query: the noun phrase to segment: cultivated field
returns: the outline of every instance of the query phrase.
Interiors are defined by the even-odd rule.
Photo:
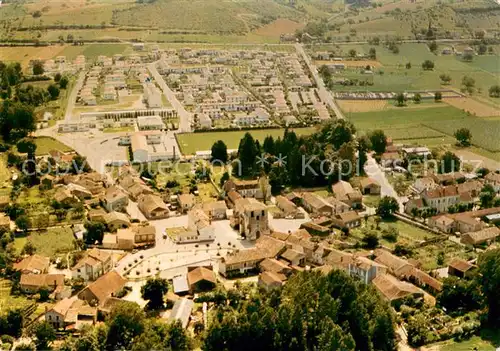
[[[314,63],[319,67],[323,65],[334,64],[344,64],[348,67],[361,68],[365,68],[366,66],[375,67],[382,67],[382,65],[379,61],[373,60],[345,60],[329,61],[325,61],[319,60]]]
[[[500,109],[485,104],[477,101],[471,98],[452,98],[446,99],[446,97],[443,101],[450,105],[463,110],[477,116],[482,117],[500,117]]]
[[[389,108],[389,102],[386,100],[336,100],[337,104],[343,111],[348,113],[357,112],[365,112],[378,111],[382,111]]]
[[[303,28],[304,24],[300,23],[287,19],[278,19],[274,21],[261,27],[254,31],[254,34],[261,36],[279,38],[281,34],[294,33],[299,29]]]
[[[55,257],[56,255],[71,252],[74,248],[74,238],[72,230],[68,227],[60,228],[49,229],[45,231],[36,232],[32,233],[28,236],[28,240],[34,245],[38,254],[50,257]]]
[[[283,137],[284,129],[268,129],[266,130],[242,131],[214,132],[200,133],[193,133],[175,134],[182,153],[185,155],[193,154],[197,151],[202,151],[211,150],[212,145],[219,140],[223,140],[227,146],[228,149],[237,149],[242,138],[246,132],[250,132],[254,138],[258,139],[262,143],[266,136],[273,136],[274,138]],[[315,130],[315,128],[302,128],[298,129],[293,129],[298,136],[312,134]]]

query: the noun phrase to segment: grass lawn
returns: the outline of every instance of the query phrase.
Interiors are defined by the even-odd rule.
[[[73,151],[73,149],[66,145],[60,142],[55,139],[48,137],[38,137],[34,139],[34,141],[37,146],[36,153],[37,156],[46,155],[51,150],[58,150],[62,152],[69,152]]]
[[[227,146],[228,149],[237,149],[240,141],[246,132],[250,132],[254,138],[258,139],[262,143],[267,136],[273,136],[274,138],[283,137],[284,129],[269,129],[265,130],[241,131],[228,131],[200,133],[193,133],[175,134],[181,151],[184,155],[193,154],[197,151],[201,151],[210,150],[214,143],[219,140],[223,140]],[[309,128],[293,129],[298,136],[312,134],[315,130],[315,128]]]
[[[85,55],[86,59],[90,61],[95,60],[99,55],[103,55],[111,57],[116,54],[123,54],[129,46],[125,44],[90,44],[92,45],[76,46],[68,46],[59,54],[66,56],[68,60],[73,60],[79,55]]]
[[[112,133],[129,132],[133,132],[134,130],[134,128],[132,127],[118,127],[114,128],[106,128],[102,131],[105,133]]]
[[[456,342],[454,341],[441,344],[437,344],[440,351],[468,351],[473,350],[488,351],[492,351],[497,350],[490,341],[484,340],[478,336],[474,336],[468,340],[464,341]]]
[[[72,231],[69,227],[55,228],[29,234],[28,239],[35,247],[38,254],[44,255],[52,258],[58,254],[67,253],[73,250],[74,246],[73,244],[74,238]]]
[[[366,206],[375,208],[376,207],[377,207],[380,201],[380,196],[376,195],[364,195],[363,198],[363,204]]]
[[[12,283],[8,280],[2,279],[0,281],[0,315],[2,315],[8,311],[8,310],[21,309],[25,308],[32,304],[35,300],[30,300],[26,297],[21,295],[19,296],[12,296],[10,293]]]
[[[4,154],[0,156],[0,186],[2,186],[6,185],[6,183],[10,181],[11,177],[11,175],[9,170],[7,167],[7,163],[6,154],[5,156]]]

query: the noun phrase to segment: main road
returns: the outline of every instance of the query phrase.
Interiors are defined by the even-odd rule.
[[[192,130],[191,124],[192,120],[192,114],[185,109],[181,102],[180,103],[175,94],[168,86],[165,82],[163,78],[159,73],[156,67],[159,60],[148,65],[148,69],[157,83],[158,83],[162,90],[164,95],[173,107],[177,112],[179,117],[179,131],[184,132],[191,132]]]
[[[316,83],[318,91],[318,95],[323,102],[335,112],[337,118],[341,119],[345,119],[344,115],[338,106],[335,102],[331,93],[326,88],[322,78],[320,77],[316,67],[312,62],[310,58],[306,53],[304,49],[302,44],[298,43],[295,46],[297,51],[302,57],[306,63]]]
[[[79,75],[75,84],[71,92],[67,102],[67,106],[66,108],[64,120],[67,124],[69,121],[70,123],[73,118],[73,111],[76,100],[79,92],[83,86],[83,85],[85,78],[85,71],[82,70]]]

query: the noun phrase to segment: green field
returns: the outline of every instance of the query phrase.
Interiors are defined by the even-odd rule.
[[[48,137],[38,137],[34,139],[34,141],[37,147],[36,151],[36,155],[40,156],[41,155],[47,155],[49,151],[54,150],[58,150],[62,152],[69,152],[73,151],[70,147],[52,138]]]
[[[496,151],[500,150],[498,139],[500,132],[500,121],[480,118],[469,115],[463,111],[454,107],[443,105],[439,105],[443,107],[433,108],[390,109],[382,111],[367,112],[361,113],[346,113],[347,117],[352,121],[359,130],[364,131],[369,131],[375,129],[383,129],[387,135],[400,142],[420,142],[441,145],[448,141],[453,142],[453,135],[456,130],[462,127],[469,128],[473,135],[473,143],[478,146],[487,150]]]
[[[74,238],[72,230],[68,227],[60,228],[49,229],[46,231],[34,232],[29,235],[27,239],[29,241],[34,245],[38,254],[50,257],[71,252],[74,248],[73,241],[74,243]]]
[[[90,44],[92,45],[76,46],[68,46],[58,55],[63,55],[67,57],[67,59],[73,60],[79,55],[85,55],[87,60],[92,60],[96,59],[99,55],[112,56],[118,54],[122,54],[128,49],[132,50],[130,45],[122,44]]]
[[[228,149],[237,149],[240,141],[246,132],[250,132],[254,138],[258,139],[262,143],[266,136],[273,136],[274,138],[283,137],[284,129],[266,129],[268,130],[239,131],[196,133],[175,134],[182,153],[185,155],[193,154],[197,151],[203,151],[210,150],[214,143],[219,140],[223,140],[227,146]],[[298,136],[311,134],[316,130],[313,128],[301,128],[294,130]]]

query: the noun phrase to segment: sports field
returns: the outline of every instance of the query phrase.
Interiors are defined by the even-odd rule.
[[[237,149],[241,140],[246,132],[250,132],[254,138],[258,140],[262,143],[267,136],[271,136],[274,138],[283,137],[284,129],[268,129],[264,130],[244,131],[213,132],[199,133],[191,133],[175,134],[182,153],[185,155],[194,154],[198,151],[202,151],[211,150],[212,145],[217,141],[220,140],[224,141],[228,149]],[[306,128],[294,129],[294,132],[299,136],[312,134],[315,130],[315,128]]]

